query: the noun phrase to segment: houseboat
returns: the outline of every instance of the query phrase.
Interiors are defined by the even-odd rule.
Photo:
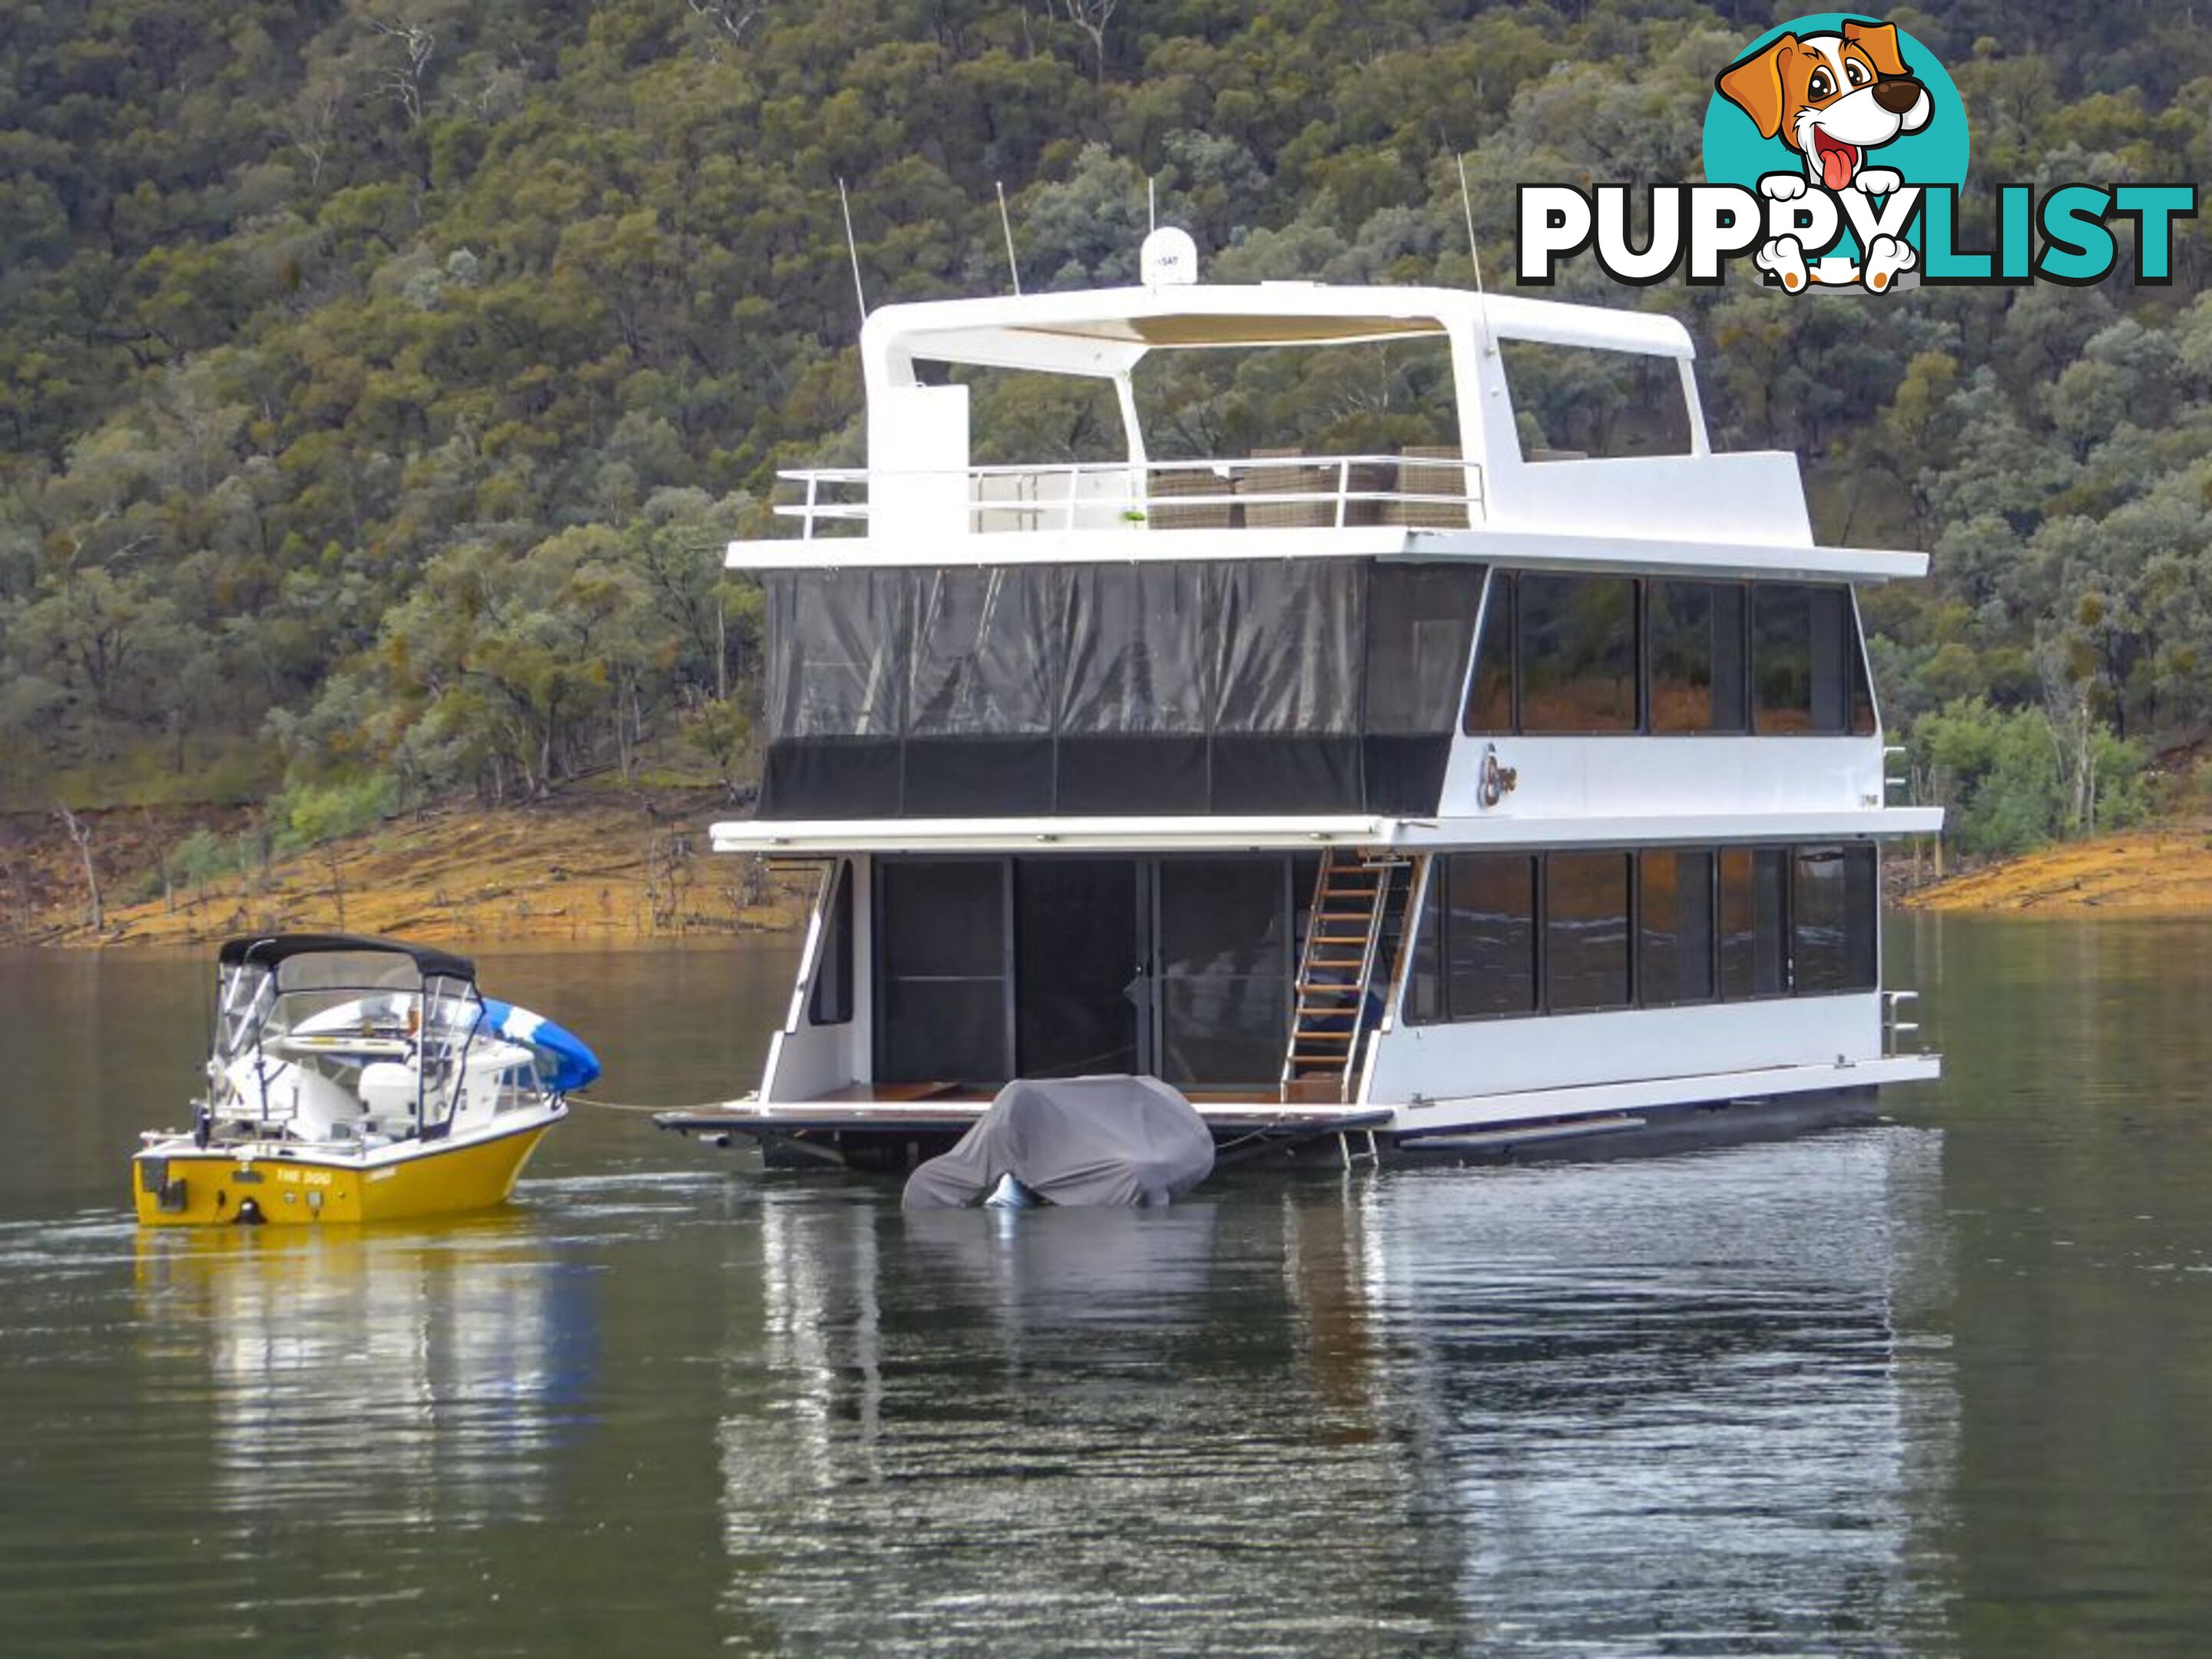
[[[1862,588],[1925,574],[1924,554],[1815,545],[1796,456],[1711,449],[1686,329],[1668,316],[1431,288],[1200,284],[1172,258],[1134,287],[883,307],[864,325],[866,466],[788,472],[787,537],[732,544],[728,565],[760,574],[768,612],[763,784],[756,817],[714,827],[715,850],[818,866],[819,890],[791,996],[756,1095],[665,1127],[760,1140],[773,1159],[900,1164],[943,1146],[1012,1079],[1151,1073],[1185,1091],[1222,1143],[1317,1142],[1340,1152],[1483,1152],[1727,1119],[1736,1125],[1870,1112],[1879,1088],[1938,1076],[1884,983],[1880,932],[1883,842],[1936,830],[1941,813],[1893,804],[1857,601]],[[1359,348],[1432,354],[1450,439],[1377,453],[1169,454],[1145,395],[1176,353],[1337,353]],[[1001,374],[1070,377],[1119,416],[1108,459],[985,462],[970,430],[971,384]],[[1514,394],[1523,352],[1628,392],[1622,422],[1650,452],[1602,455],[1551,447]]]

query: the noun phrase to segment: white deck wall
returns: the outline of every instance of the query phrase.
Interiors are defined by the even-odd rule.
[[[811,919],[792,997],[781,1027],[772,1036],[760,1092],[763,1100],[814,1101],[872,1078],[872,861],[863,855],[852,860],[854,949],[851,1019],[836,1024],[811,1024],[807,1010],[827,941],[823,936],[825,918],[818,912]]]
[[[1878,992],[1839,995],[1724,1002],[1693,1006],[1401,1026],[1378,1036],[1365,1098],[1378,1104],[1480,1096],[1650,1079],[1681,1079],[1820,1062],[1875,1060],[1881,1054],[1881,1008]]]
[[[1588,817],[1611,820],[1781,813],[1859,813],[1883,807],[1883,744],[1881,737],[1768,736],[1461,737],[1455,738],[1441,796],[1441,816],[1480,820],[1488,836],[1512,821]],[[1480,788],[1486,753],[1494,746],[1499,765],[1516,770],[1518,781],[1494,808],[1481,807]]]

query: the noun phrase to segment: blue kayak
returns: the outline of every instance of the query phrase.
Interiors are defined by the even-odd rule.
[[[594,1053],[576,1036],[535,1012],[495,999],[484,998],[483,1006],[490,1029],[501,1038],[532,1050],[540,1085],[551,1092],[564,1094],[586,1087],[601,1075],[602,1068]]]

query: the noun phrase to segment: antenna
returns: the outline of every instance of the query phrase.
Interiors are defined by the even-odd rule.
[[[1002,181],[996,181],[997,197],[1014,294],[1018,297],[1023,294],[1011,225]]]
[[[1480,307],[1483,319],[1486,349],[1494,353],[1495,348],[1489,325],[1479,246],[1472,210],[1471,195],[1467,178],[1463,153],[1455,153],[1455,156],[1465,224],[1469,243],[1478,297],[1485,302]]]
[[[869,313],[865,296],[845,179],[841,176],[837,181],[856,296],[861,317],[864,322]]]
[[[1156,179],[1148,175],[1147,185],[1148,233],[1158,228]]]

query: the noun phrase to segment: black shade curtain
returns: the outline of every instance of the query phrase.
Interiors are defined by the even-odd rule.
[[[1480,567],[1380,564],[1356,560],[1249,561],[774,573],[766,578],[770,647],[765,711],[769,744],[761,815],[781,818],[1360,811],[1431,812],[1436,809],[1483,578]]]

